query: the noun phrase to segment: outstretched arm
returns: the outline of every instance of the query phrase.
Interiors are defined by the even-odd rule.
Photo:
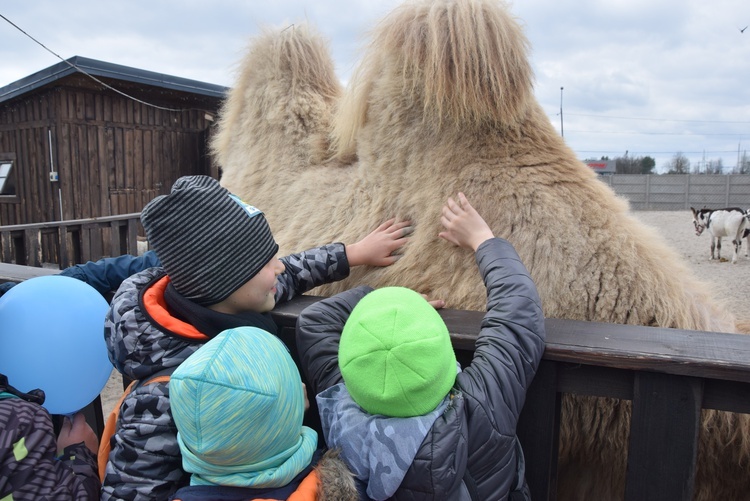
[[[84,264],[74,265],[61,271],[61,275],[78,279],[87,283],[104,295],[117,290],[122,282],[130,276],[151,267],[160,266],[160,261],[154,251],[148,251],[141,256],[125,255],[101,259],[95,262],[90,261]]]
[[[409,221],[395,222],[394,218],[382,224],[361,240],[353,244],[334,243],[281,258],[286,270],[278,278],[276,298],[277,303],[285,302],[318,286],[344,279],[348,276],[351,267],[360,265],[381,266],[388,266],[397,261],[400,256],[397,252],[408,240],[407,236],[413,232]]]
[[[300,360],[300,365],[308,383],[316,394],[342,381],[340,370],[338,366],[338,350],[340,337],[347,320],[357,303],[373,289],[367,286],[360,286],[314,303],[303,310],[299,315],[296,327],[296,344]]]
[[[479,271],[487,288],[487,309],[477,341],[472,362],[457,378],[457,385],[486,405],[495,416],[494,420],[502,434],[512,433],[524,402],[526,391],[534,376],[544,350],[545,328],[540,299],[532,279],[514,248],[507,240],[495,238],[489,226],[471,205],[463,194],[459,193],[457,202],[450,197],[443,208],[441,219],[444,229],[439,236],[457,245],[474,250]]]
[[[354,244],[346,245],[346,252],[350,267],[361,265],[380,266],[388,266],[396,262],[400,256],[396,252],[408,241],[408,237],[413,231],[410,221],[404,221],[398,222],[394,219],[390,219],[382,224],[372,232]]]

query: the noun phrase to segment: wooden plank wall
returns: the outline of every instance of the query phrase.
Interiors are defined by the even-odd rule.
[[[211,163],[206,154],[205,137],[211,122],[206,119],[204,110],[169,111],[155,108],[121,96],[113,92],[61,86],[53,89],[40,90],[0,107],[0,152],[16,154],[15,168],[19,203],[0,203],[0,225],[25,224],[61,220],[61,204],[63,220],[88,218],[139,212],[146,203],[159,194],[165,194],[179,176],[194,174],[211,174]],[[51,131],[54,168],[59,174],[59,182],[50,182],[49,173],[51,169],[49,131]],[[170,104],[166,100],[159,105],[174,108],[186,107],[183,100]]]
[[[173,182],[182,175],[209,173],[209,161],[202,155],[205,149],[199,142],[209,124],[199,110],[177,112],[158,109],[120,96],[66,89],[60,96],[61,128],[58,144],[61,176],[65,171],[77,173],[68,183],[61,179],[65,216],[76,219],[137,212],[156,195],[167,193]]]
[[[15,154],[14,168],[16,175],[17,202],[6,203],[0,201],[0,225],[14,224],[21,221],[38,222],[49,213],[52,205],[52,187],[49,181],[49,151],[46,130],[54,125],[54,97],[49,93],[32,95],[28,99],[18,100],[0,108],[0,152]],[[25,203],[32,200],[35,203]]]

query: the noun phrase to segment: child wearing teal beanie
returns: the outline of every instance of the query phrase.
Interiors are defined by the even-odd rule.
[[[440,301],[428,301],[414,291],[400,287],[388,287],[376,290],[362,286],[310,305],[300,315],[297,326],[297,345],[303,370],[315,393],[327,446],[338,448],[368,499],[480,499],[484,500],[531,499],[524,475],[524,457],[516,435],[516,426],[527,390],[535,374],[544,349],[545,331],[541,302],[532,279],[509,241],[494,236],[493,232],[461,192],[456,200],[450,197],[442,210],[440,237],[457,246],[473,250],[487,290],[487,307],[471,364],[462,368],[457,364],[447,328],[436,308],[442,305]]]
[[[177,437],[184,470],[191,474],[190,486],[178,490],[173,499],[184,501],[204,499],[241,500],[256,499],[286,499],[295,494],[294,499],[357,499],[357,492],[351,474],[335,453],[327,453],[321,460],[316,431],[302,425],[306,404],[304,387],[298,370],[287,348],[279,338],[256,327],[240,327],[224,331],[209,341],[183,362],[172,375],[170,386],[172,414],[178,429]]]

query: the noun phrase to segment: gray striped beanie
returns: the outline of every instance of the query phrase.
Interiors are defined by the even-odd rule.
[[[176,290],[184,297],[204,306],[215,304],[224,300],[257,274],[279,250],[265,217],[261,211],[243,202],[219,184],[215,179],[205,176],[186,176],[178,179],[174,184],[170,194],[157,197],[148,203],[141,212],[141,222],[146,232],[149,243],[155,251]]]

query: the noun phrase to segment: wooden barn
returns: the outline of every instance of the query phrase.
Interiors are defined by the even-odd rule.
[[[140,212],[143,205],[156,196],[167,192],[175,180],[182,175],[199,174],[217,175],[207,154],[207,136],[226,91],[225,87],[76,56],[33,74],[0,89],[0,226],[84,219]]]

